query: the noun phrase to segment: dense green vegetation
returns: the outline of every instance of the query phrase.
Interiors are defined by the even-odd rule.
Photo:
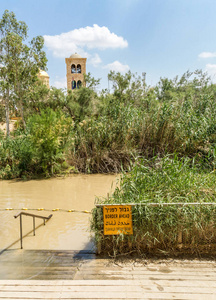
[[[193,159],[183,158],[178,159],[177,155],[166,155],[162,158],[157,156],[150,159],[138,159],[129,172],[123,173],[119,185],[108,199],[98,199],[98,202],[107,204],[137,203],[132,210],[134,235],[103,236],[103,215],[101,206],[93,210],[92,229],[94,232],[102,253],[114,255],[130,253],[143,254],[177,255],[183,253],[194,254],[198,255],[215,253],[216,233],[216,226],[215,222],[216,212],[216,206],[209,205],[205,205],[205,203],[216,203],[216,194],[215,183],[216,177],[215,172],[210,172],[206,169],[200,168],[199,164],[194,164]],[[203,203],[202,205],[187,205],[187,203]],[[174,204],[167,206],[163,206],[163,203]],[[157,203],[159,206],[151,206],[152,203]],[[183,203],[184,205],[176,205],[176,203]]]
[[[203,168],[213,171],[215,167],[215,154],[216,128],[215,124],[216,108],[215,96],[216,88],[201,71],[192,73],[187,72],[181,77],[173,80],[161,79],[155,87],[149,87],[138,77],[129,72],[124,75],[112,72],[109,74],[113,84],[113,94],[106,90],[99,94],[95,92],[96,81],[88,74],[85,81],[90,82],[90,87],[83,87],[73,92],[67,92],[54,88],[48,89],[37,80],[23,108],[23,116],[25,123],[17,121],[15,130],[8,137],[1,133],[0,154],[0,178],[30,177],[39,175],[46,176],[72,171],[93,173],[100,172],[117,172],[128,169],[138,156],[149,159],[156,155],[162,157],[167,154],[174,154],[180,157],[190,157]],[[20,116],[18,111],[13,106],[16,115]],[[4,113],[0,116],[4,119]]]

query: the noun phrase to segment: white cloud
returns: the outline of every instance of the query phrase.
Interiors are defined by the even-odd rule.
[[[96,53],[95,55],[91,57],[89,63],[93,65],[95,67],[97,67],[102,61],[99,55]]]
[[[214,82],[216,81],[216,64],[207,64],[206,66],[206,70],[208,74],[208,76],[209,74]]]
[[[53,51],[54,56],[61,57],[65,57],[71,54],[76,52],[83,56],[87,57],[88,55],[82,48],[94,49],[94,48],[102,50],[111,48],[115,49],[116,48],[124,48],[128,46],[128,42],[122,37],[110,32],[110,31],[106,26],[101,27],[94,23],[93,27],[88,26],[84,28],[75,29],[66,33],[63,33],[59,35],[52,36],[48,35],[44,35],[45,45],[49,50]]]
[[[124,65],[118,61],[114,61],[113,63],[108,64],[103,67],[103,68],[118,72],[123,73],[127,72],[130,69],[128,65]]]
[[[199,54],[198,57],[201,58],[212,58],[216,57],[216,52],[203,52]]]

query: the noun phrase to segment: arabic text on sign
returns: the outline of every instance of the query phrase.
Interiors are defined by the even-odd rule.
[[[129,234],[133,234],[132,219],[132,210],[130,205],[111,205],[109,206],[104,206],[103,208],[104,222],[104,235],[117,235],[123,233],[128,235]]]

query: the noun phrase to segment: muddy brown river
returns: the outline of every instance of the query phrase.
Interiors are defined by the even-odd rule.
[[[47,216],[52,213],[53,217],[47,222],[45,226],[40,226],[36,231],[36,237],[32,233],[23,239],[23,249],[41,249],[64,250],[90,250],[94,249],[94,245],[91,239],[89,228],[90,228],[90,214],[79,212],[71,212],[53,211],[52,210],[57,208],[66,210],[89,211],[93,208],[96,196],[104,197],[114,189],[118,176],[116,175],[74,175],[70,177],[40,180],[20,181],[13,180],[9,181],[0,181],[0,250],[7,248],[12,249],[16,249],[20,248],[19,235],[20,237],[19,226],[19,218],[15,219],[14,216],[24,208],[28,208],[27,212]],[[23,235],[32,230],[33,224],[31,217],[23,216]],[[44,222],[40,219],[36,219],[36,228]],[[38,208],[43,208],[51,211],[37,211]],[[7,208],[14,208],[10,211],[5,210]]]

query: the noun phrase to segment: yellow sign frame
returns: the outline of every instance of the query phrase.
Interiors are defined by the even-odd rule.
[[[132,215],[132,206],[130,205],[107,205],[103,206],[103,211],[104,231],[104,235],[118,235],[120,234],[131,235],[133,234]]]

